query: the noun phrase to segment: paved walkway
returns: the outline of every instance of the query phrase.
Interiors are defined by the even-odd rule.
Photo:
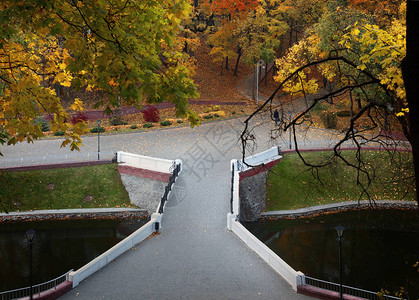
[[[101,158],[107,158],[118,150],[170,159],[181,158],[185,163],[184,168],[168,201],[162,224],[161,234],[149,238],[82,282],[79,286],[64,296],[63,299],[311,299],[307,296],[296,294],[285,280],[276,273],[259,257],[226,228],[226,216],[229,211],[230,187],[230,159],[242,157],[238,137],[243,127],[243,119],[204,124],[194,129],[188,127],[123,135],[105,136],[101,137]],[[63,160],[65,155],[67,160],[85,160],[94,157],[97,146],[97,137],[86,137],[83,142],[85,146],[80,153],[72,153],[65,149],[59,149],[60,140],[45,140],[37,141],[33,144],[22,144],[8,147],[0,146],[0,150],[6,157],[0,159],[0,166],[13,166],[26,164],[27,157],[32,157],[31,164],[39,162],[39,158],[46,162],[58,162]],[[261,137],[253,151],[257,153],[273,146],[272,141],[266,133],[273,129],[273,123],[256,117],[252,123],[255,127],[254,134]],[[303,133],[313,148],[313,140],[322,148],[329,139],[313,131]],[[286,137],[274,142],[284,149],[288,148],[289,141]]]
[[[230,182],[229,173],[229,157],[221,158],[207,170],[198,170],[195,174],[190,173],[191,167],[186,166],[178,179],[175,190],[168,201],[167,208],[163,217],[161,234],[148,239],[134,249],[125,254],[89,278],[62,298],[67,299],[308,299],[295,293],[289,285],[233,234],[226,229],[226,215],[229,209]],[[202,148],[211,149],[211,145],[205,141],[198,144]],[[207,152],[216,157],[217,148]]]
[[[311,299],[305,296],[296,294],[288,284],[261,259],[234,235],[226,229],[226,215],[229,211],[230,187],[230,159],[242,157],[238,137],[243,127],[243,118],[233,120],[204,124],[194,129],[186,127],[147,132],[107,136],[101,136],[101,159],[110,158],[117,151],[121,150],[134,153],[170,159],[181,158],[185,163],[184,168],[168,201],[162,224],[161,234],[149,238],[118,258],[113,262],[88,278],[62,298],[67,299]],[[0,167],[53,162],[88,160],[97,157],[97,137],[84,137],[84,146],[80,153],[71,152],[67,149],[59,149],[61,140],[45,140],[37,141],[33,144],[22,144],[6,147],[0,145],[0,151],[6,156],[0,159]],[[274,143],[282,149],[288,149],[291,144],[287,136],[283,136],[273,143],[268,134],[273,128],[274,123],[261,116],[252,120],[253,134],[260,137],[252,151],[256,153],[272,147]],[[320,148],[327,147],[339,137],[336,133],[319,129],[298,131],[301,148]],[[259,99],[266,99],[261,95]]]
[[[238,135],[242,128],[242,118],[228,121],[204,124],[194,129],[186,127],[142,133],[108,136],[101,137],[101,151],[115,152],[119,150],[170,159],[182,158],[185,163],[185,169],[178,179],[175,190],[168,201],[167,208],[163,218],[161,234],[148,239],[84,281],[76,288],[62,298],[67,299],[240,299],[308,299],[308,297],[296,294],[288,284],[263,261],[234,235],[226,229],[226,215],[229,210],[230,188],[230,160],[241,156],[238,140]],[[67,149],[59,149],[60,141],[52,140],[44,140],[29,144],[21,144],[10,147],[0,147],[6,159],[16,158],[12,164],[20,163],[18,158],[30,155],[36,157],[45,156],[49,159],[60,161],[60,156],[72,154]],[[84,141],[83,153],[94,153],[97,146],[97,139],[88,136]],[[269,139],[259,142],[256,153],[272,146]],[[265,132],[269,129],[262,126],[256,129]],[[0,166],[5,161],[0,157]]]

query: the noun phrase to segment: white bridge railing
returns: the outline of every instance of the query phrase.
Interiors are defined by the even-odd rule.
[[[240,201],[239,195],[240,173],[249,170],[251,167],[238,160],[231,160],[231,169],[232,173],[231,186],[230,212],[227,216],[227,228],[236,234],[248,247],[254,251],[291,285],[296,292],[301,286],[311,286],[328,291],[339,292],[340,285],[335,283],[325,281],[306,276],[301,272],[295,270],[283,260],[267,246],[245,228],[238,220]],[[352,296],[352,299],[369,299],[373,300],[392,299],[401,299],[393,296],[387,295],[379,296],[377,292],[369,291],[348,286],[343,286],[343,294]],[[244,159],[250,166],[255,166],[277,160],[281,157],[277,146],[268,150]]]
[[[384,294],[379,296],[377,292],[370,291],[353,287],[342,285],[342,293],[345,295],[350,295],[361,299],[378,300],[387,300],[385,299],[394,300],[400,300],[400,297],[393,296]],[[340,285],[335,283],[330,282],[314,278],[305,275],[301,277],[301,282],[303,285],[307,285],[311,286],[330,291],[340,292]]]
[[[32,292],[34,296],[40,297],[41,293],[57,289],[58,286],[66,281],[68,281],[69,273],[73,271],[72,269],[66,273],[56,278],[46,282],[32,286]],[[25,297],[29,297],[31,288],[29,287],[22,288],[11,290],[3,292],[0,292],[0,299],[3,300],[16,299]]]

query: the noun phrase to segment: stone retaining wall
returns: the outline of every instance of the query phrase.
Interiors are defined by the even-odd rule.
[[[39,170],[52,169],[65,168],[78,167],[93,166],[98,165],[111,164],[115,162],[112,160],[97,160],[99,161],[94,161],[74,162],[58,163],[54,164],[34,165],[30,166],[12,167],[0,168],[1,171],[13,172],[20,171],[28,171]]]
[[[301,218],[318,215],[323,213],[338,212],[346,210],[363,209],[379,208],[384,209],[418,209],[418,205],[416,201],[388,201],[382,200],[371,202],[367,200],[361,201],[350,201],[339,203],[328,204],[308,207],[294,210],[290,210],[274,211],[266,212],[261,215],[261,219],[294,219]]]
[[[22,212],[0,213],[0,222],[8,223],[15,222],[31,221],[38,220],[53,220],[86,219],[100,219],[104,218],[111,219],[131,219],[146,218],[150,216],[147,210],[133,209],[127,208],[126,210],[120,209],[116,211],[112,211],[109,209],[88,209],[66,210],[51,210],[29,212]]]
[[[265,209],[266,188],[267,176],[267,171],[258,174],[251,177],[244,178],[240,180],[239,192],[240,198],[240,221],[248,221],[252,222],[258,220]]]

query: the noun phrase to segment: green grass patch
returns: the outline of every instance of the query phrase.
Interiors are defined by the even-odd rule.
[[[129,207],[131,206],[128,194],[124,187],[116,164],[104,165],[74,168],[42,170],[38,171],[10,172],[0,172],[0,211],[18,211],[49,209],[86,208],[121,207]]]
[[[303,154],[304,158],[311,163],[317,163],[331,161],[331,165],[318,169],[318,173],[305,166],[297,154],[286,154],[282,160],[270,171],[267,188],[266,210],[270,211],[275,210],[294,209],[316,205],[348,201],[368,200],[367,196],[362,193],[362,189],[357,183],[357,174],[356,170],[346,165],[340,160],[336,159],[330,160],[332,152],[308,152]],[[364,151],[362,155],[363,161],[369,162],[362,167],[370,173],[372,182],[368,189],[371,199],[378,200],[416,200],[413,177],[412,154],[403,152],[390,154],[383,151]],[[344,151],[343,156],[351,162],[355,162],[355,151]],[[366,184],[368,178],[364,175],[360,175],[360,181]]]

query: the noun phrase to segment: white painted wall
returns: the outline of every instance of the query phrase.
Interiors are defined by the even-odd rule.
[[[171,173],[171,169],[173,165],[174,161],[165,159],[157,158],[146,156],[119,151],[117,154],[117,162],[126,165],[138,168],[164,173]]]
[[[239,214],[239,189],[240,179],[239,177],[240,171],[238,171],[238,160],[234,159],[232,160],[231,161],[231,170],[232,170],[234,166],[234,172],[233,191],[233,213],[237,215]]]
[[[297,286],[301,281],[301,276],[304,276],[304,274],[300,272],[296,271],[283,260],[267,246],[247,230],[240,222],[236,221],[236,216],[228,213],[228,229],[235,233],[248,247],[254,251],[269,265],[290,284],[295,291],[297,290]]]
[[[236,160],[231,160],[231,169],[238,170],[240,167],[240,171],[235,171],[233,186],[233,214],[229,213],[227,216],[227,228],[238,236],[248,247],[254,251],[264,260],[280,275],[291,285],[294,290],[297,290],[297,285],[301,284],[304,274],[296,271],[283,260],[268,247],[247,230],[238,220],[239,209],[240,205],[239,192],[239,173],[251,169],[240,161]],[[245,159],[248,164],[256,166],[261,164],[265,164],[281,158],[277,146],[270,149]]]
[[[79,285],[80,282],[97,271],[122,254],[144,240],[155,231],[155,223],[159,223],[161,229],[161,224],[162,214],[158,214],[159,206],[156,212],[151,215],[151,220],[129,236],[107,251],[76,271],[70,272],[68,280],[73,282],[73,288]],[[172,173],[173,161],[169,160],[150,157],[128,153],[121,151],[117,153],[117,161],[124,164],[134,167],[165,173]],[[174,161],[181,166],[181,172],[183,168],[183,164],[182,160],[178,159]]]
[[[238,162],[241,166],[240,171],[242,172],[250,169],[253,168],[246,165],[247,164],[253,166],[257,166],[262,164],[266,164],[272,161],[278,160],[279,159],[283,157],[279,154],[280,151],[278,147],[272,147],[272,148],[254,155],[253,156],[247,157],[244,160],[245,164],[241,161]]]
[[[151,220],[129,236],[107,251],[93,260],[76,271],[70,272],[69,276],[69,280],[73,282],[73,288],[79,285],[80,282],[100,269],[105,266],[113,260],[145,239],[154,232],[155,224],[157,222],[161,222],[161,214],[152,214]]]

